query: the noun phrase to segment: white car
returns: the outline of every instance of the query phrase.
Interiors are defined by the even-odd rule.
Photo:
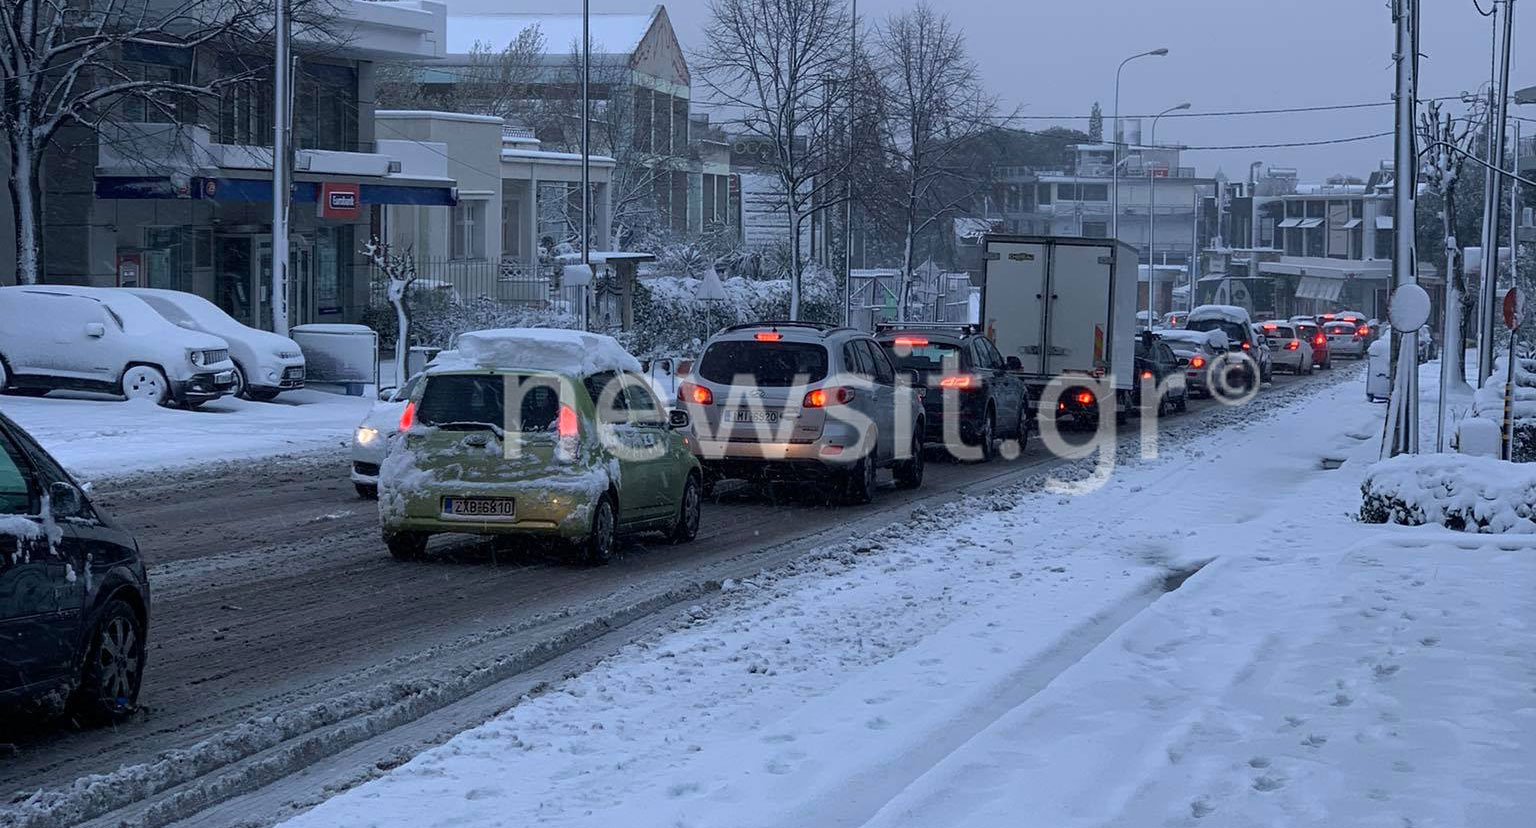
[[[351,447],[351,470],[350,477],[359,496],[370,499],[377,498],[379,471],[391,438],[399,432],[401,419],[407,403],[423,375],[417,374],[409,379],[403,387],[381,389],[378,403],[374,405],[355,431]]]
[[[192,408],[230,392],[234,385],[234,366],[223,338],[174,326],[137,297],[119,289],[48,285],[0,287],[0,389],[37,396],[58,388],[111,393],[164,405],[173,403]]]
[[[1275,366],[1283,368],[1294,374],[1311,374],[1314,368],[1312,346],[1298,335],[1296,327],[1289,323],[1275,322],[1264,322],[1259,325],[1270,351],[1272,361]]]
[[[171,289],[124,289],[143,300],[164,318],[177,326],[218,336],[228,344],[231,358],[235,365],[235,385],[232,394],[252,400],[269,401],[283,391],[303,388],[305,378],[305,359],[297,343],[287,337],[242,325],[211,302],[194,294]]]
[[[1323,324],[1323,331],[1328,341],[1328,348],[1331,355],[1338,356],[1349,356],[1356,359],[1363,359],[1370,343],[1360,327],[1354,321],[1328,321]]]

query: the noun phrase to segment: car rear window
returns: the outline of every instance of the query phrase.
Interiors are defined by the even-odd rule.
[[[1326,324],[1324,330],[1329,334],[1353,334],[1357,327],[1351,323],[1339,323],[1335,322]]]
[[[828,354],[826,348],[819,343],[740,341],[721,341],[710,345],[699,361],[697,374],[711,383],[734,384],[738,377],[747,377],[759,387],[785,387],[824,380],[828,372]]]
[[[1248,341],[1252,335],[1242,323],[1218,319],[1205,319],[1190,322],[1188,326],[1189,330],[1208,332],[1218,330],[1223,331],[1231,342],[1237,342]]]
[[[441,375],[428,377],[416,414],[418,421],[425,425],[445,428],[490,426],[511,431],[542,432],[551,430],[558,417],[560,403],[558,385],[552,378],[491,375]],[[507,421],[506,401],[509,394],[521,397],[517,420]]]
[[[923,344],[909,344],[898,341],[888,341],[880,343],[894,363],[897,369],[909,369],[924,372],[950,370],[958,367],[960,358],[960,349],[957,344],[942,342],[927,342]]]
[[[1265,336],[1272,338],[1290,339],[1295,337],[1294,330],[1288,326],[1277,326],[1273,328],[1267,326],[1263,329]]]

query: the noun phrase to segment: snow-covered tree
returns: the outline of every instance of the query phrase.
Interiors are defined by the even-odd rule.
[[[376,237],[365,244],[362,251],[386,282],[386,297],[396,314],[395,355],[396,363],[395,385],[400,388],[407,381],[411,318],[410,298],[412,286],[417,278],[415,258],[409,249],[396,253]]]
[[[913,9],[891,16],[877,32],[875,51],[878,73],[883,82],[887,118],[884,125],[888,140],[884,142],[901,182],[896,208],[903,225],[902,265],[903,289],[899,298],[898,318],[905,321],[916,263],[915,248],[918,236],[971,201],[986,184],[985,176],[975,174],[962,151],[972,139],[990,130],[995,124],[996,100],[983,88],[976,65],[967,52],[963,35],[945,15],[920,1]]]
[[[1103,139],[1104,118],[1100,103],[1095,100],[1090,114],[1088,132],[1090,142],[1095,143],[1101,143]]]
[[[64,129],[77,125],[99,130],[125,101],[134,100],[172,115],[183,101],[214,94],[229,86],[251,81],[256,72],[200,72],[197,60],[186,61],[194,69],[174,76],[140,74],[123,57],[124,50],[144,49],[195,56],[211,48],[233,55],[270,35],[272,8],[270,0],[106,0],[85,4],[56,0],[5,0],[0,3],[0,124],[9,152],[9,184],[14,223],[18,283],[33,284],[40,280],[40,202],[44,160]]]
[[[424,66],[408,63],[380,63],[376,69],[378,107],[382,109],[427,109],[497,116],[515,123],[525,121],[533,105],[535,83],[538,79],[546,49],[545,39],[539,26],[535,24],[524,28],[510,43],[502,44],[477,40],[472,46],[465,66],[432,69],[433,78],[447,72],[453,78],[449,83],[423,81]]]
[[[843,0],[712,0],[704,34],[709,46],[697,56],[695,64],[716,100],[739,111],[742,131],[765,139],[773,148],[765,167],[777,177],[790,234],[793,266],[790,275],[789,317],[798,320],[802,309],[801,283],[806,255],[800,248],[802,224],[820,211],[839,206],[845,201],[841,174],[848,163],[842,141],[813,139],[835,133],[826,124],[843,115],[843,106],[834,106],[830,96],[849,75],[850,14]]]
[[[1425,183],[1440,198],[1446,275],[1449,290],[1444,310],[1445,315],[1442,346],[1444,365],[1442,380],[1462,389],[1466,388],[1464,349],[1465,320],[1470,319],[1477,293],[1468,289],[1461,247],[1457,235],[1458,187],[1465,160],[1463,153],[1472,149],[1476,119],[1471,117],[1459,119],[1443,111],[1439,101],[1428,101],[1420,118],[1419,129],[1421,140],[1426,147],[1424,174]]]

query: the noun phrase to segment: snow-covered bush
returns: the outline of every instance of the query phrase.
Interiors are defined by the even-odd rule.
[[[1359,517],[1363,522],[1411,525],[1440,525],[1454,530],[1487,534],[1510,533],[1536,533],[1536,469],[1491,458],[1458,454],[1401,455],[1373,465],[1362,483],[1363,499]]]
[[[681,276],[658,276],[637,282],[634,311],[635,329],[621,338],[630,351],[643,358],[671,355],[696,355],[704,340],[723,327],[747,322],[788,319],[790,286],[787,279],[756,280],[739,277],[722,279],[725,300],[708,301],[697,299],[700,279]],[[801,319],[809,321],[835,322],[841,319],[841,294],[835,278],[828,270],[812,265],[804,273]]]
[[[1518,463],[1536,462],[1536,360],[1516,359],[1513,413],[1515,424],[1511,458]],[[1475,393],[1472,416],[1493,421],[1503,430],[1505,386],[1510,375],[1507,353],[1496,356],[1492,377]]]

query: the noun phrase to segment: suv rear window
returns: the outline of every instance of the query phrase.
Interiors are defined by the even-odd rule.
[[[492,426],[496,428],[526,432],[550,431],[559,416],[559,393],[557,384],[551,378],[491,375],[442,375],[429,377],[415,416],[424,425],[451,429],[458,428]],[[516,422],[507,422],[505,406],[508,389],[514,394],[521,392],[520,416]]]
[[[1231,342],[1240,342],[1249,341],[1252,337],[1251,331],[1243,324],[1226,320],[1214,319],[1206,319],[1189,322],[1187,326],[1189,330],[1206,331],[1222,330]]]
[[[1288,326],[1277,326],[1273,328],[1266,327],[1263,328],[1265,337],[1286,339],[1295,338],[1294,332],[1292,328]]]
[[[909,345],[898,342],[883,342],[882,346],[890,356],[898,369],[910,369],[922,372],[954,370],[959,367],[960,349],[957,344],[931,341],[920,345]]]
[[[698,375],[709,382],[721,384],[734,384],[738,376],[748,376],[758,387],[787,387],[802,383],[816,383],[826,378],[828,371],[828,352],[822,344],[795,342],[721,341],[713,344],[705,351],[697,367]]]

